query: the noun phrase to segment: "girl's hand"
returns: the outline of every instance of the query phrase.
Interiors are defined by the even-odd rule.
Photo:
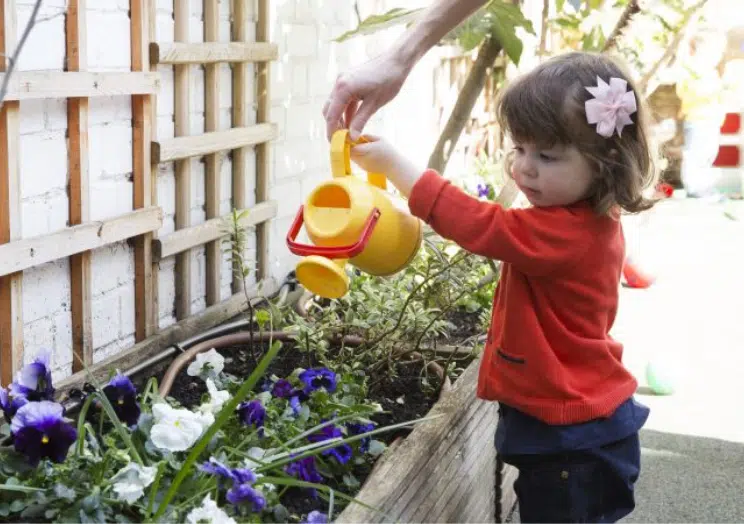
[[[365,134],[363,138],[370,142],[355,144],[351,149],[351,159],[363,169],[368,172],[386,174],[396,169],[396,165],[400,163],[401,155],[394,149],[390,143],[378,137]]]
[[[384,174],[407,198],[416,181],[424,173],[396,150],[386,141],[378,137],[366,135],[363,137],[370,142],[357,144],[351,148],[351,159],[367,172]]]

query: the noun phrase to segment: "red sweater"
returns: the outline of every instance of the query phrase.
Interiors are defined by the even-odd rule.
[[[506,209],[494,202],[485,202],[470,196],[430,169],[415,184],[409,199],[409,207],[412,213],[426,222],[440,235],[455,242],[469,252],[503,262],[502,275],[494,298],[491,324],[480,367],[477,391],[478,398],[502,402],[550,424],[574,424],[609,415],[636,391],[637,381],[622,364],[622,345],[609,336],[618,306],[619,283],[625,247],[620,221],[596,215],[585,201],[568,207]]]

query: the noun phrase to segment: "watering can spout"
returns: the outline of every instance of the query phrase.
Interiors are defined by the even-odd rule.
[[[369,173],[366,181],[351,175],[350,164],[350,145],[346,129],[335,133],[331,142],[331,164],[334,177],[313,190],[299,210],[287,236],[287,245],[292,253],[303,257],[296,266],[297,280],[307,289],[317,295],[327,298],[340,298],[349,291],[349,279],[346,271],[348,264],[375,276],[392,275],[405,267],[417,253],[422,241],[422,229],[420,221],[393,203],[392,196],[386,192],[386,180],[383,174]],[[296,239],[304,223],[311,244],[300,244]]]
[[[349,278],[346,272],[347,259],[338,259],[334,260],[317,255],[310,255],[303,258],[296,266],[296,273],[298,281],[309,291],[316,295],[331,299],[339,298],[343,296],[348,292],[349,286]]]

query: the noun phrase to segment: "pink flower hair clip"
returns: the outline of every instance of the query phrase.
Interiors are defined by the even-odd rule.
[[[597,124],[596,130],[599,135],[610,139],[616,129],[620,137],[624,126],[634,124],[630,117],[637,109],[635,95],[632,90],[627,91],[627,82],[621,78],[611,77],[609,85],[597,76],[597,87],[584,87],[595,97],[584,102],[587,118],[589,124]]]

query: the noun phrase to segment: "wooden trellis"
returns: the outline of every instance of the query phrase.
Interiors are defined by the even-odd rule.
[[[233,207],[245,210],[246,149],[256,148],[256,205],[251,208],[245,225],[257,227],[257,260],[260,279],[267,277],[267,222],[276,215],[276,203],[268,201],[268,143],[277,136],[277,127],[269,121],[269,62],[278,56],[277,46],[268,42],[269,24],[268,0],[259,0],[255,42],[247,41],[245,0],[232,0],[232,42],[218,42],[218,0],[204,0],[205,43],[188,43],[188,0],[174,0],[175,42],[158,42],[155,32],[155,0],[130,0],[131,72],[86,72],[86,0],[68,0],[66,19],[67,70],[63,72],[14,72],[0,115],[0,383],[7,384],[23,363],[22,271],[64,257],[70,258],[73,373],[93,364],[90,250],[130,239],[135,249],[135,337],[138,345],[125,352],[123,361],[133,362],[191,332],[236,312],[242,301],[242,281],[235,279],[232,298],[219,302],[222,219],[219,215],[220,191],[218,153],[233,150]],[[20,100],[66,97],[68,116],[69,228],[32,238],[21,238],[21,202],[18,149]],[[133,212],[95,222],[89,219],[88,104],[89,97],[123,95],[132,97]],[[172,64],[175,70],[175,138],[157,141],[154,124],[160,79],[155,71],[157,64]],[[176,256],[176,310],[179,323],[158,333],[158,261]],[[163,211],[157,204],[156,182],[158,163],[174,162],[176,170],[176,231],[159,239],[156,234],[163,221]],[[206,128],[204,134],[190,135],[189,108],[190,67],[206,65]],[[191,316],[190,249],[206,245],[208,310]],[[189,160],[198,156],[206,156],[206,222],[192,226],[188,218],[191,205]],[[233,127],[218,131],[219,99],[218,63],[233,63]],[[0,53],[6,54],[16,46],[15,0],[0,1]],[[256,62],[257,124],[247,125],[246,63]],[[97,373],[108,366],[110,359],[91,367]]]

